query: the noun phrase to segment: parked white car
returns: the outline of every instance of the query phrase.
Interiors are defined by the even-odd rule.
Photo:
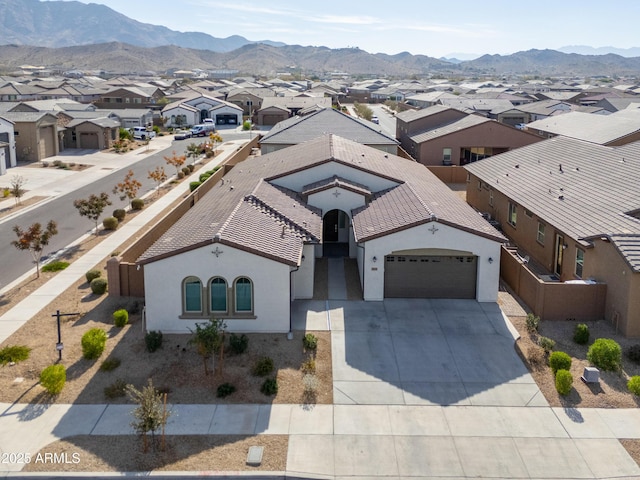
[[[141,126],[137,126],[132,129],[133,138],[137,140],[145,140],[154,138],[156,135],[154,131],[153,130],[149,130],[145,127]]]

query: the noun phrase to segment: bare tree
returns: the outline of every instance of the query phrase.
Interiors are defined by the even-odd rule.
[[[165,156],[163,157],[167,164],[176,167],[176,175],[177,177],[181,168],[184,164],[186,160],[186,155],[178,155],[174,150],[171,156]]]
[[[10,181],[10,193],[14,196],[15,200],[15,206],[20,205],[21,201],[21,197],[24,195],[25,191],[23,187],[27,181],[22,176],[18,175],[13,175]]]

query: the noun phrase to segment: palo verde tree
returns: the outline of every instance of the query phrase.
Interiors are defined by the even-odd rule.
[[[143,451],[146,452],[148,447],[147,433],[151,432],[152,440],[157,430],[162,429],[164,440],[164,428],[171,413],[166,407],[166,394],[162,395],[154,386],[150,378],[147,385],[141,390],[136,389],[133,385],[128,385],[124,388],[130,399],[136,403],[137,407],[133,410],[132,414],[135,420],[131,424],[135,431],[143,437]]]
[[[44,248],[49,244],[50,238],[58,233],[56,221],[50,220],[43,231],[41,223],[34,223],[24,231],[19,225],[14,226],[13,230],[19,239],[10,243],[19,250],[25,250],[30,252],[37,269],[37,278],[39,278],[40,272],[40,263]]]
[[[95,235],[98,235],[98,221],[107,206],[111,205],[112,203],[109,198],[109,195],[105,192],[103,192],[98,195],[92,194],[87,199],[78,199],[73,202],[74,207],[78,210],[80,216],[86,217],[94,221],[95,227]]]
[[[203,359],[205,375],[209,375],[208,364],[208,359],[214,359],[213,366],[215,371],[215,354],[220,354],[221,360],[223,355],[224,333],[226,326],[223,320],[215,319],[209,319],[209,323],[196,323],[196,331],[190,330],[195,335],[188,343],[196,345],[199,354]]]
[[[156,184],[156,193],[159,192],[160,185],[167,180],[167,175],[165,171],[163,166],[156,166],[155,170],[148,170],[148,178],[153,180]]]
[[[163,157],[166,163],[176,168],[176,177],[180,171],[186,160],[186,155],[178,155],[174,150],[171,156],[165,156]]]
[[[119,195],[120,200],[127,198],[132,201],[136,196],[138,192],[142,185],[138,180],[134,178],[134,172],[130,169],[126,175],[123,182],[117,183],[112,192]]]

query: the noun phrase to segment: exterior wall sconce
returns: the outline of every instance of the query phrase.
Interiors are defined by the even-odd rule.
[[[562,249],[564,250],[567,249],[568,245],[566,243],[562,245]]]
[[[491,257],[488,258],[488,263],[491,264],[493,263],[493,258]]]
[[[378,257],[374,256],[373,255],[372,260],[373,263],[377,262],[377,258]]]

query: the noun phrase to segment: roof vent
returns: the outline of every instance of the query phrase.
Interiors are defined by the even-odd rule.
[[[283,239],[285,235],[285,231],[286,227],[285,225],[282,225],[282,229],[281,236]]]
[[[560,200],[564,200],[564,195],[561,195],[557,198]]]
[[[563,173],[563,171],[562,164],[559,164],[559,172]]]
[[[516,164],[515,167],[517,169],[521,166],[518,164]]]
[[[234,190],[234,186],[232,186],[234,185],[230,186],[230,190]]]

